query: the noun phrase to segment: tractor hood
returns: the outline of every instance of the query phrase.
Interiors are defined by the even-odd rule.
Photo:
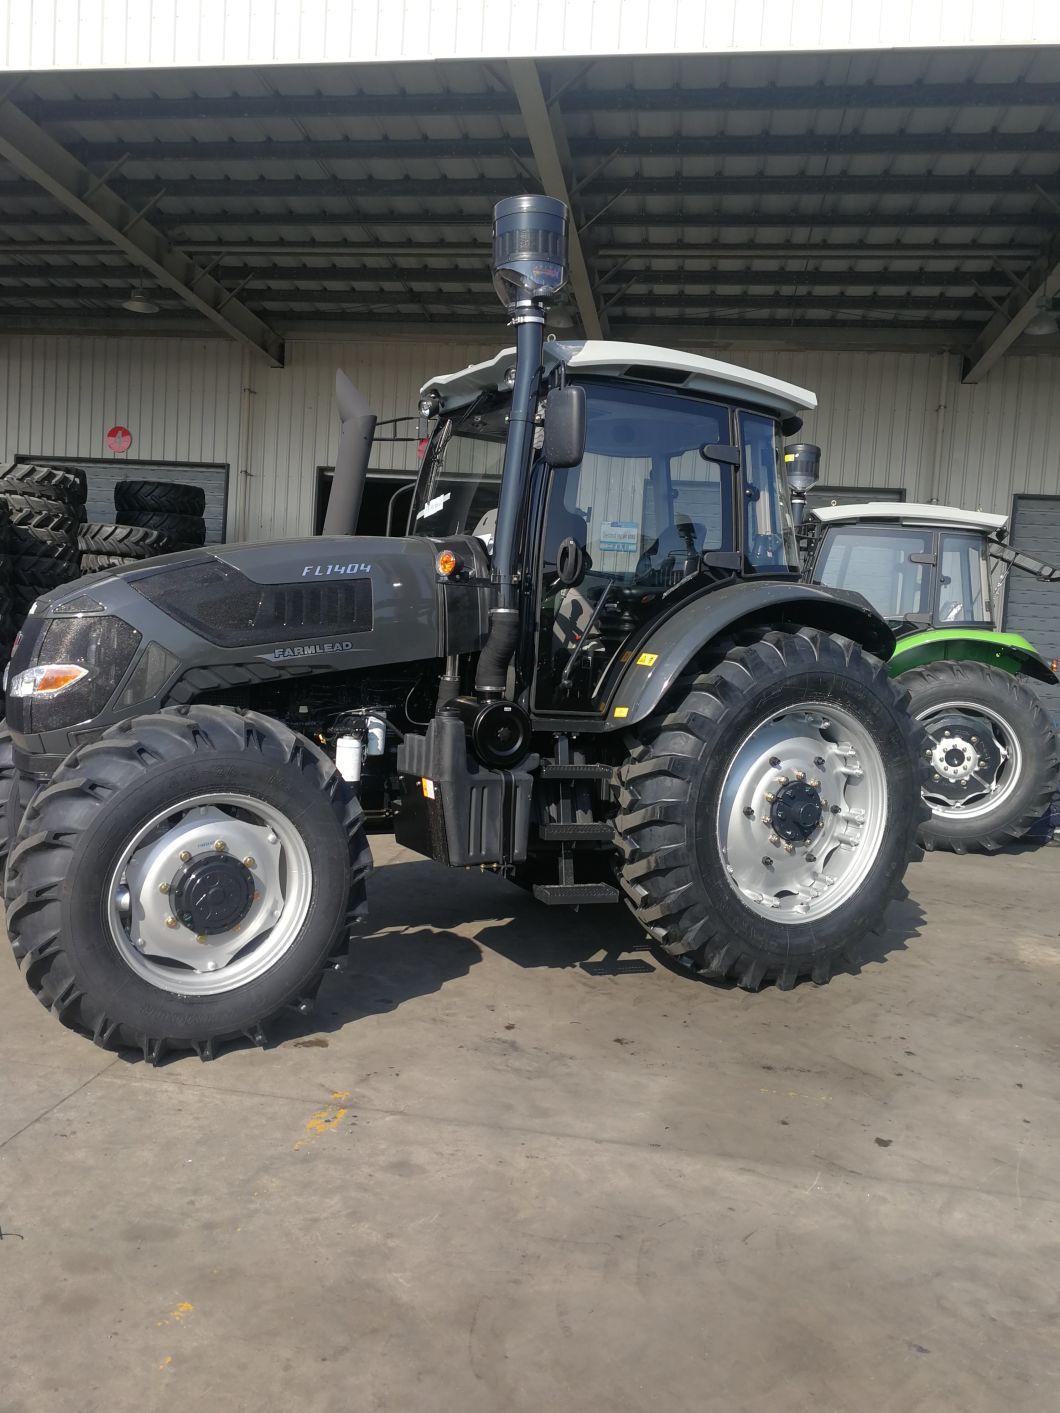
[[[122,719],[193,700],[204,693],[287,677],[368,669],[388,664],[427,661],[480,648],[487,630],[488,565],[483,545],[472,539],[318,537],[190,551],[83,578],[38,599],[16,642],[11,661],[7,713],[16,749],[61,755]],[[60,663],[86,669],[80,680],[51,695],[19,695],[33,669]],[[443,549],[453,549],[461,568],[447,580],[437,573],[436,558]]]

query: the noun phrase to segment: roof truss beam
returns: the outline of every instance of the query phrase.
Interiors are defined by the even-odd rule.
[[[581,190],[600,196],[726,197],[897,196],[1017,196],[1036,204],[1041,197],[1060,200],[1060,175],[967,174],[962,176],[832,174],[673,176],[614,175],[607,163]],[[219,177],[136,178],[116,177],[111,189],[132,201],[148,201],[163,185],[165,200],[271,199],[278,198],[307,200],[365,198],[377,200],[450,201],[455,197],[478,198],[491,203],[511,193],[512,176],[460,178],[392,179],[328,177],[318,178]],[[555,149],[555,138],[546,137],[533,104],[535,143],[550,174],[548,184],[571,193],[565,176],[555,178],[548,149]],[[32,183],[0,181],[0,199],[6,202],[35,196]],[[990,223],[990,212],[974,213],[980,225]],[[948,213],[938,213],[936,224],[948,224]],[[902,225],[904,216],[895,213],[891,220]],[[76,168],[94,180],[79,162]],[[697,218],[709,224],[710,215]],[[511,61],[520,65],[534,61]]]
[[[910,271],[802,268],[794,269],[773,268],[716,270],[691,268],[689,261],[707,258],[697,253],[683,261],[681,270],[637,269],[650,257],[629,254],[622,261],[623,285],[649,285],[656,289],[668,287],[684,290],[756,286],[769,288],[823,286],[846,290],[852,287],[873,288],[980,288],[1007,293],[1012,286],[997,269],[967,272],[956,269]],[[488,288],[489,274],[484,246],[471,251],[477,262],[475,268],[436,269],[424,264],[395,268],[382,265],[224,264],[217,268],[228,280],[256,285],[309,284],[409,283],[439,289]],[[83,281],[89,284],[129,281],[131,269],[127,264],[0,264],[0,281],[15,281],[39,294],[48,290],[27,285],[26,281]],[[614,290],[617,281],[606,276],[597,283],[601,294]],[[407,249],[399,251],[402,260],[411,258]],[[217,258],[232,258],[222,249]],[[376,248],[363,253],[381,255]]]
[[[797,110],[929,109],[1031,107],[1053,108],[1060,102],[1060,83],[1015,81],[1000,83],[967,83],[751,85],[718,85],[604,89],[578,84],[565,91],[564,106],[567,111],[704,111],[719,112]],[[28,116],[45,125],[54,123],[228,120],[287,117],[413,117],[519,113],[515,95],[498,89],[478,92],[399,93],[261,94],[212,97],[191,94],[187,97],[36,99],[21,103]]]
[[[586,337],[598,339],[604,336],[605,324],[593,291],[591,277],[576,222],[575,212],[567,180],[561,147],[566,150],[566,142],[546,102],[535,61],[531,59],[512,59],[507,64],[541,183],[546,194],[564,202],[570,214],[568,247],[572,290]]]
[[[145,218],[147,210],[159,196],[158,190],[139,211],[134,209],[8,100],[0,101],[0,157],[110,244],[140,270],[237,341],[243,343],[274,366],[283,365],[283,341],[270,327],[188,257],[177,250]]]
[[[835,156],[882,155],[894,158],[910,155],[1059,154],[1060,138],[1055,132],[1005,133],[989,130],[978,133],[942,132],[932,133],[831,133],[777,134],[766,131],[746,134],[719,134],[700,137],[628,137],[611,139],[579,134],[576,153],[579,159],[600,159],[617,151],[622,156],[659,158],[755,156]],[[532,149],[526,138],[433,137],[427,140],[357,139],[241,141],[233,138],[197,140],[182,139],[136,142],[105,141],[70,143],[69,150],[87,165],[116,163],[249,162],[259,165],[271,162],[316,161],[419,160],[429,157],[490,158],[531,157]]]
[[[964,384],[973,384],[982,381],[1038,314],[1049,309],[1060,291],[1060,260],[1055,246],[1036,266],[1019,288],[1013,291],[990,320],[966,356],[962,378]]]

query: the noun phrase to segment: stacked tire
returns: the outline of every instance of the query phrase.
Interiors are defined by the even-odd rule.
[[[205,543],[206,531],[204,516],[205,494],[202,488],[156,481],[124,480],[115,485],[115,524],[84,524],[77,538],[81,554],[81,572],[87,574],[128,565],[139,560],[196,547]]]
[[[86,484],[84,472],[77,468],[9,463],[0,467],[0,510],[6,523],[3,527],[9,571],[9,594],[5,601],[5,644],[10,642],[9,634],[20,626],[34,600],[42,594],[79,576],[78,531],[85,514]]]

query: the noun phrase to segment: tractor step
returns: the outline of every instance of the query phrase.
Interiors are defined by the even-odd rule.
[[[612,841],[614,837],[613,827],[609,823],[591,822],[587,823],[558,823],[539,826],[539,836],[542,840],[563,841]]]
[[[597,764],[561,763],[550,763],[542,766],[538,773],[539,778],[577,781],[586,780],[612,781],[614,773],[612,767]]]
[[[533,885],[533,895],[536,900],[548,906],[602,904],[618,902],[620,894],[618,889],[606,883],[584,883],[582,884],[559,884]]]

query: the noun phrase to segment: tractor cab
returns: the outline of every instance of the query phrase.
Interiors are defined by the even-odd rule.
[[[799,569],[791,504],[782,470],[782,438],[800,427],[800,414],[817,406],[813,393],[767,376],[698,355],[641,345],[550,340],[542,346],[544,375],[535,414],[535,434],[526,507],[521,523],[518,556],[525,569],[521,585],[530,706],[539,713],[596,713],[602,692],[638,631],[696,593],[735,579],[797,578]],[[510,348],[488,362],[429,381],[421,396],[436,418],[408,520],[409,534],[437,537],[471,536],[493,551],[516,351]],[[553,390],[580,390],[576,455],[560,466],[546,454]]]
[[[990,565],[992,548],[999,543],[1007,522],[1006,516],[931,504],[873,502],[812,508],[804,528],[807,580],[825,587],[859,593],[871,603],[899,636],[953,626],[991,628],[993,623]]]

